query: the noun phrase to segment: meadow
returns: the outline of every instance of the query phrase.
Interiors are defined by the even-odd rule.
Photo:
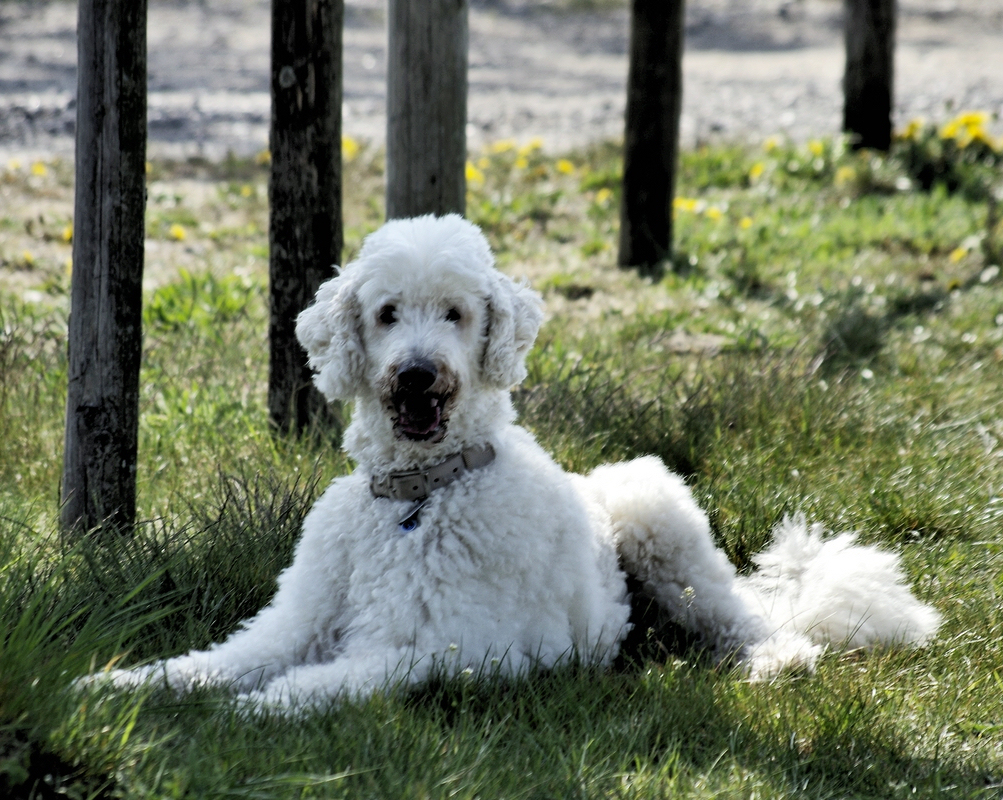
[[[488,675],[442,679],[416,690],[392,689],[292,720],[242,709],[218,689],[179,698],[155,689],[128,694],[70,691],[71,681],[90,670],[173,654],[218,640],[269,599],[277,572],[289,561],[302,517],[327,481],[353,467],[339,451],[337,427],[277,438],[267,424],[267,153],[256,159],[150,164],[137,530],[133,538],[67,541],[58,530],[72,219],[72,168],[59,161],[0,164],[0,796],[19,798],[608,798],[995,798],[1003,795],[1003,225],[1000,213],[1003,146],[986,132],[987,116],[974,113],[901,131],[891,155],[850,151],[840,139],[701,147],[680,155],[674,258],[659,277],[649,279],[615,267],[620,161],[615,143],[554,157],[535,143],[499,142],[470,157],[468,216],[484,228],[506,273],[528,277],[545,298],[549,315],[516,398],[521,419],[568,470],[651,452],[686,476],[729,556],[745,570],[779,518],[794,511],[902,553],[914,591],[943,612],[943,628],[928,648],[825,656],[817,671],[753,685],[655,618],[643,620],[613,670],[575,665],[510,681]],[[371,145],[345,140],[346,257],[382,222],[382,153]]]

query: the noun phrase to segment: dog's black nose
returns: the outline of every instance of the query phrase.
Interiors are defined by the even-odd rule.
[[[407,362],[399,368],[396,375],[399,392],[419,394],[428,391],[437,378],[437,370],[435,364],[426,359],[422,359]]]

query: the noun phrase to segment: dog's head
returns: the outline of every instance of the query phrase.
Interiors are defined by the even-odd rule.
[[[439,218],[429,216],[389,222],[366,239],[357,259],[335,278],[320,286],[315,303],[300,314],[296,334],[307,352],[318,389],[330,400],[363,396],[378,399],[398,438],[433,443],[443,440],[452,414],[467,396],[487,390],[507,390],[525,377],[524,357],[534,341],[542,318],[539,296],[496,270],[489,246],[478,228],[455,214]]]

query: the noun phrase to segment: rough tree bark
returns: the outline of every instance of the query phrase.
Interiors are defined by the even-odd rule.
[[[321,283],[334,274],[334,265],[340,265],[343,242],[341,178],[342,36],[344,0],[272,0],[271,92],[272,96],[270,207],[270,322],[269,329],[270,359],[268,406],[271,423],[281,432],[298,431],[333,416],[322,395],[314,387],[305,354],[295,338],[295,317],[310,303]]]
[[[657,274],[672,252],[672,215],[682,94],[682,59],[685,0],[632,0],[631,32],[625,132],[624,167],[618,264],[622,267],[636,267],[644,274]]]
[[[142,341],[141,300],[144,248],[146,113],[147,103],[146,0],[78,0],[78,70],[73,257],[68,349],[69,367],[61,520],[65,529],[78,532],[97,528],[129,531],[135,518],[139,375]]]
[[[386,212],[389,219],[428,214],[465,213],[465,195],[468,23],[468,0],[388,0],[388,48]]]
[[[845,30],[846,64],[844,78],[844,103],[843,130],[851,135],[853,147],[888,151],[892,137],[893,77],[896,9],[896,0],[845,0]]]

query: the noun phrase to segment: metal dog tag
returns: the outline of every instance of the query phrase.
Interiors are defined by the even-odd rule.
[[[416,502],[407,514],[399,520],[398,525],[401,530],[406,533],[414,530],[420,525],[419,516],[420,512],[428,502],[427,498]]]

